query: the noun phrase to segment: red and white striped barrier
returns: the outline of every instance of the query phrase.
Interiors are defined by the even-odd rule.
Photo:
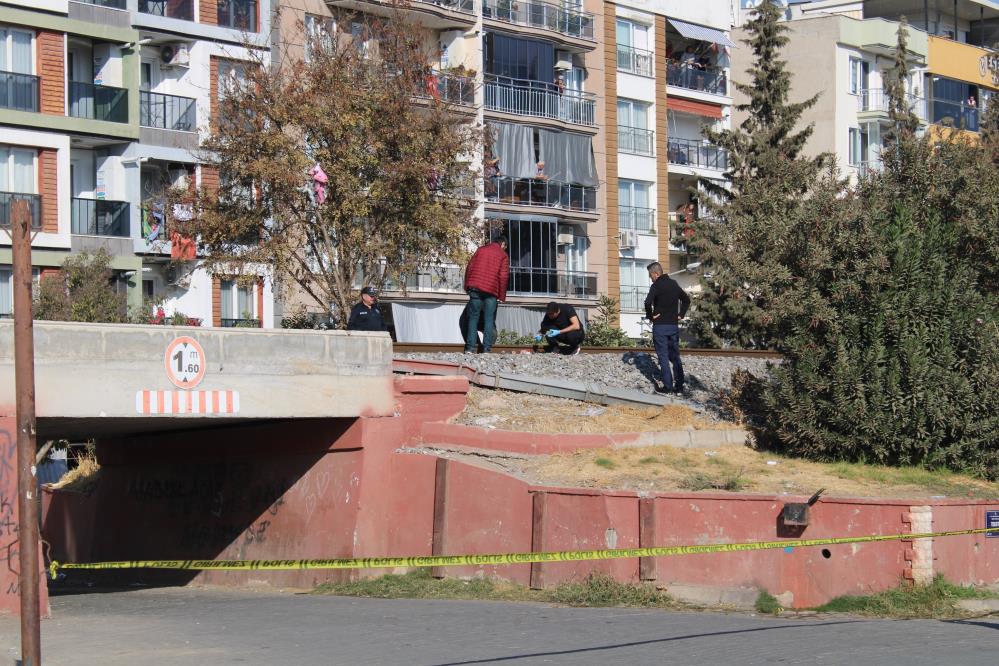
[[[231,390],[184,391],[172,390],[143,390],[136,393],[136,413],[147,415],[192,415],[237,414],[239,410],[239,392]]]

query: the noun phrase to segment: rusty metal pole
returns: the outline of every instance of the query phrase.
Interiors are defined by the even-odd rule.
[[[35,462],[36,436],[32,295],[31,230],[31,217],[27,201],[22,199],[11,202],[11,227],[14,286],[13,290],[14,314],[15,376],[17,443],[19,534],[19,589],[20,593],[22,666],[40,666],[39,534],[39,496]]]

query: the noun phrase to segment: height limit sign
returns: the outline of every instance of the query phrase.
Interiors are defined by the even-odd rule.
[[[167,347],[164,360],[167,374],[171,382],[180,389],[191,389],[198,385],[204,377],[206,369],[206,360],[203,348],[197,341],[188,336],[181,336],[170,342]]]

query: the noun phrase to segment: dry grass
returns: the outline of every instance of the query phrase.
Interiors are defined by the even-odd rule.
[[[100,476],[100,466],[93,450],[89,450],[78,458],[78,465],[62,476],[57,483],[51,484],[50,488],[75,492],[88,493],[96,487]]]
[[[601,406],[583,402],[553,397],[471,387],[466,410],[456,418],[455,422],[468,425],[485,425],[498,429],[545,433],[596,434],[681,430],[689,428],[700,429],[724,429],[738,427],[731,423],[711,421],[687,406],[680,405],[640,408],[622,405]]]
[[[770,494],[810,494],[819,488],[826,488],[826,495],[866,497],[904,497],[999,498],[999,484],[949,472],[907,467],[896,468],[848,463],[819,463],[787,458],[740,446],[721,448],[711,451],[665,447],[587,450],[570,453],[535,457],[523,464],[522,475],[534,483],[562,486],[661,491],[735,491]]]

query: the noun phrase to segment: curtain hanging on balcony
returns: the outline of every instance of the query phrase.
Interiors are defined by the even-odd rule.
[[[598,182],[593,154],[591,137],[578,134],[539,129],[540,159],[545,162],[545,172],[552,180],[590,186],[597,186]]]
[[[536,163],[534,159],[533,134],[533,128],[525,125],[517,125],[506,123],[489,123],[494,136],[493,149],[493,155],[499,158],[499,168],[502,176],[517,178],[532,178],[536,172]]]

